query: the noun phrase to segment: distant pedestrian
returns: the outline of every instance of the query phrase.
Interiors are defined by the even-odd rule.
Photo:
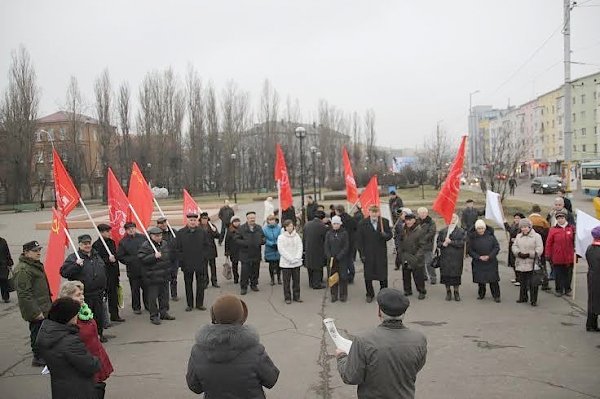
[[[571,213],[573,213],[572,203],[570,199],[567,196],[566,191],[564,188],[560,188],[558,191],[558,196],[562,198],[563,198],[564,204],[565,209],[566,209]]]
[[[467,232],[474,230],[475,223],[479,217],[484,215],[484,211],[476,208],[473,200],[469,198],[466,202],[466,207],[462,210],[461,217],[461,228]]]
[[[512,196],[516,195],[515,194],[515,190],[517,186],[517,182],[514,176],[511,176],[508,182],[509,186],[509,194]]]
[[[11,289],[9,283],[9,274],[12,270],[14,263],[10,253],[8,245],[5,239],[0,236],[0,289],[2,300],[6,303],[10,302],[10,293]]]
[[[556,225],[550,229],[546,243],[545,254],[547,259],[551,262],[555,275],[555,295],[559,297],[563,295],[571,295],[571,287],[575,250],[574,244],[575,236],[575,228],[567,220],[567,216],[566,211],[558,211],[555,213]]]
[[[119,264],[116,258],[117,248],[115,243],[111,236],[111,226],[103,223],[98,225],[98,229],[111,252],[111,254],[109,254],[103,244],[101,239],[99,238],[94,242],[93,247],[98,253],[104,262],[107,280],[106,287],[106,298],[108,302],[108,306],[110,317],[110,321],[119,322],[123,322],[126,320],[119,316],[118,297],[118,292],[120,272]]]
[[[200,223],[199,228],[204,230],[206,234],[206,241],[204,247],[204,259],[207,264],[207,269],[210,273],[210,280],[213,287],[219,288],[216,265],[217,251],[215,240],[219,238],[219,233],[216,227],[211,223],[207,212],[202,212],[200,215]]]
[[[221,207],[219,211],[218,216],[221,221],[221,229],[219,237],[219,245],[223,245],[222,244],[225,238],[226,232],[231,222],[231,218],[235,215],[235,212],[231,206],[229,200],[225,200],[223,207]]]
[[[400,259],[402,270],[404,296],[412,296],[412,287],[411,276],[414,281],[420,300],[425,299],[427,291],[425,288],[425,272],[424,254],[427,249],[427,243],[426,230],[416,222],[416,216],[411,213],[405,215],[403,229],[400,236],[398,252],[400,255]]]
[[[318,205],[316,201],[315,202],[312,196],[308,196],[307,199],[306,212],[307,216],[307,220],[311,221],[314,217],[314,213],[316,212]]]
[[[144,235],[136,231],[136,224],[132,222],[127,222],[124,226],[127,234],[120,240],[117,252],[117,257],[118,261],[126,265],[126,271],[130,286],[132,306],[133,312],[138,315],[142,313],[141,308],[143,302],[144,307],[147,311],[148,308],[146,296],[146,290],[143,283],[142,276],[142,265],[137,255],[140,247],[147,239]]]
[[[392,223],[395,224],[397,219],[398,219],[399,214],[398,209],[399,211],[403,207],[403,203],[402,199],[398,196],[397,195],[396,191],[391,191],[390,194],[389,200],[388,200],[390,212],[392,219]]]
[[[191,212],[186,215],[187,223],[185,227],[179,230],[176,240],[176,251],[179,263],[184,275],[186,298],[186,302],[187,306],[185,311],[189,312],[193,310],[194,306],[194,298],[196,308],[202,311],[206,310],[204,303],[204,292],[208,284],[208,274],[206,256],[205,252],[208,239],[206,231],[199,228],[198,214]],[[196,296],[193,288],[194,278],[196,282]]]
[[[179,301],[178,292],[178,277],[179,265],[176,254],[176,238],[177,230],[172,228],[168,223],[167,217],[158,217],[156,227],[160,228],[162,232],[162,237],[163,241],[167,242],[170,250],[169,259],[171,265],[169,279],[169,284],[170,296],[172,301]]]
[[[598,326],[598,316],[600,313],[600,226],[596,226],[592,231],[593,242],[587,249],[585,256],[588,264],[587,284],[588,296],[586,330],[592,332],[600,332],[600,328]]]
[[[331,220],[332,229],[328,230],[326,234],[324,248],[327,261],[333,264],[329,274],[338,273],[338,282],[331,287],[331,302],[337,302],[339,293],[340,302],[346,302],[348,295],[348,274],[350,259],[350,245],[348,232],[342,228],[343,223],[340,217],[336,215]]]
[[[271,282],[271,286],[275,285],[275,277],[277,277],[277,284],[281,284],[281,271],[279,266],[280,260],[280,255],[277,242],[278,238],[282,231],[281,226],[278,225],[275,215],[271,215],[267,217],[267,222],[263,228],[263,232],[265,237],[265,248],[264,255],[265,261],[267,261],[269,265],[269,271]]]
[[[531,221],[526,218],[522,218],[519,223],[520,232],[516,237],[511,249],[516,258],[515,261],[515,268],[520,285],[520,293],[517,303],[527,303],[530,298],[532,306],[537,306],[538,292],[538,282],[533,280],[533,275],[539,261],[539,257],[543,254],[544,250],[542,238],[532,227]]]
[[[291,304],[293,298],[293,302],[303,302],[300,298],[300,268],[303,262],[302,256],[303,250],[302,240],[298,234],[292,221],[288,219],[283,222],[283,231],[279,236],[277,240],[277,244],[280,255],[280,265],[283,275],[283,283],[284,299],[287,304]],[[292,291],[290,291],[290,280],[292,283]]]
[[[304,227],[302,236],[304,252],[305,253],[304,262],[309,278],[309,286],[314,289],[323,289],[327,286],[323,281],[323,269],[327,264],[324,245],[325,243],[325,236],[328,230],[326,224],[328,219],[326,215],[323,211],[317,211],[313,220],[307,222]]]
[[[240,221],[239,217],[235,216],[231,220],[226,234],[225,241],[225,256],[229,258],[231,263],[233,276],[234,280],[234,284],[239,284],[239,264],[240,260],[239,255],[239,247],[235,240],[235,236],[238,230],[240,225]]]
[[[256,222],[256,214],[253,210],[246,213],[246,223],[240,226],[235,236],[236,243],[239,247],[239,254],[242,267],[240,279],[240,294],[246,296],[249,284],[251,290],[256,292],[259,291],[258,285],[260,268],[261,254],[261,248],[265,243],[265,237],[262,228]]]
[[[273,198],[269,196],[264,202],[264,213],[263,215],[264,219],[264,223],[266,223],[266,220],[269,215],[273,215],[274,213],[275,207],[273,203]]]
[[[499,244],[494,234],[493,228],[487,226],[483,220],[478,220],[475,224],[475,232],[471,232],[469,239],[469,249],[472,260],[472,268],[473,282],[478,284],[478,299],[484,299],[486,294],[486,284],[490,284],[490,289],[495,302],[501,302],[500,294],[498,264],[497,256],[500,250]]]
[[[461,283],[463,268],[465,244],[466,244],[466,232],[458,226],[459,220],[458,215],[453,214],[451,222],[448,226],[440,231],[437,238],[437,247],[440,252],[440,283],[445,285],[446,289],[446,301],[452,300],[452,295],[451,288],[453,289],[454,301],[461,301],[459,290]]]
[[[535,203],[532,207],[531,212],[528,218],[532,223],[532,228],[541,236],[544,247],[545,248],[550,227],[550,225],[546,219],[541,216],[541,208]],[[539,260],[540,267],[542,267],[544,272],[542,278],[541,289],[545,291],[550,290],[548,277],[546,265],[546,257],[544,252],[540,256],[540,262]]]

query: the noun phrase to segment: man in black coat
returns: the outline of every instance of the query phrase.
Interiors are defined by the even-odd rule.
[[[479,217],[484,215],[484,211],[474,208],[474,202],[471,198],[466,201],[466,207],[462,210],[461,217],[461,226],[466,232],[470,231],[474,229],[475,222],[477,221]]]
[[[217,271],[216,266],[217,250],[215,242],[215,239],[219,238],[219,233],[216,227],[210,222],[208,213],[203,211],[200,215],[200,228],[206,232],[205,255],[205,262],[207,262],[210,273],[210,280],[213,287],[220,288],[217,279]]]
[[[347,213],[343,205],[337,205],[335,209],[337,217],[340,216],[342,223],[342,228],[348,232],[349,241],[348,264],[348,283],[353,283],[355,274],[355,269],[356,247],[355,243],[356,235],[357,224],[358,224],[357,220]]]
[[[390,193],[389,202],[389,206],[390,212],[392,216],[392,223],[395,224],[399,214],[398,210],[402,209],[403,207],[403,203],[402,199],[398,196],[397,195],[396,191],[391,191]]]
[[[307,198],[307,202],[306,209],[307,220],[311,220],[313,219],[318,206],[317,202],[315,201],[314,200],[312,196],[308,196]]]
[[[141,302],[143,301],[144,307],[147,311],[148,307],[146,296],[146,291],[143,284],[141,262],[137,255],[140,247],[147,239],[144,235],[137,232],[135,223],[131,222],[127,222],[124,226],[126,230],[126,234],[120,241],[117,251],[117,260],[126,265],[126,270],[130,285],[131,290],[132,308],[135,314],[141,314]]]
[[[170,277],[171,265],[170,259],[171,251],[167,242],[162,240],[162,230],[156,226],[148,230],[153,246],[147,241],[143,243],[138,252],[138,257],[142,263],[142,275],[147,291],[147,297],[149,308],[151,323],[157,325],[161,324],[161,320],[175,320],[175,318],[168,313],[169,307],[169,293],[168,282]]]
[[[285,220],[291,220],[295,227],[297,224],[296,211],[293,205],[289,205],[291,206],[281,212],[281,220],[282,224]]]
[[[14,264],[6,240],[0,236],[0,290],[3,301],[6,303],[10,302],[10,290],[9,283],[8,279],[9,271]]]
[[[433,246],[437,229],[436,224],[428,214],[428,209],[424,207],[420,207],[417,211],[418,218],[417,222],[422,229],[425,237],[425,247],[423,248],[425,273],[428,277],[431,284],[434,285],[437,283],[437,273],[435,268],[430,265],[433,255]]]
[[[105,267],[107,280],[106,293],[111,321],[122,322],[126,321],[119,316],[118,299],[118,295],[119,277],[120,273],[119,268],[119,264],[116,258],[117,249],[114,241],[111,237],[111,226],[103,223],[98,225],[98,229],[105,241],[111,253],[109,254],[103,244],[101,239],[99,238],[94,242],[93,247],[105,263]]]
[[[176,243],[175,244],[177,231],[170,226],[166,217],[159,217],[157,220],[157,227],[161,229],[163,241],[167,242],[170,250],[169,259],[171,265],[170,272],[169,281],[171,300],[178,301],[177,291],[178,263],[175,251]]]
[[[77,280],[82,282],[84,286],[84,291],[85,301],[93,313],[96,319],[98,332],[101,342],[106,342],[106,338],[103,335],[104,318],[103,297],[105,293],[107,280],[104,262],[95,249],[93,249],[91,236],[87,234],[83,234],[78,237],[79,249],[77,254],[73,253],[68,256],[60,269],[60,273],[62,277],[66,278],[70,281]]]
[[[233,209],[230,205],[229,200],[225,200],[224,206],[220,208],[218,216],[221,221],[221,229],[219,237],[219,245],[223,245],[222,244],[225,238],[226,232],[231,222],[231,218],[236,214]]]
[[[256,213],[250,210],[246,215],[247,222],[240,226],[234,237],[235,242],[239,249],[239,256],[242,265],[240,279],[240,291],[241,295],[246,295],[249,284],[252,291],[259,291],[258,284],[261,255],[261,246],[265,244],[266,240],[261,227],[256,224]]]
[[[327,264],[327,260],[324,247],[325,237],[328,230],[326,224],[328,219],[323,211],[316,211],[314,219],[306,223],[304,227],[302,236],[304,253],[304,265],[306,266],[309,278],[309,286],[314,289],[324,289],[326,286],[323,281],[323,269]]]
[[[208,274],[205,251],[207,238],[206,233],[203,229],[199,228],[198,214],[190,212],[187,216],[187,225],[178,232],[176,240],[176,251],[178,259],[184,275],[187,306],[185,310],[189,312],[193,310],[194,304],[194,296],[193,287],[194,275],[196,282],[196,293],[195,298],[196,304],[196,308],[203,311],[207,309],[204,305],[204,292],[208,283]]]
[[[373,285],[373,280],[378,280],[380,283],[380,289],[386,288],[388,284],[388,273],[387,242],[392,238],[392,234],[389,222],[386,218],[381,217],[379,207],[373,204],[369,208],[369,217],[363,220],[359,223],[357,228],[356,243],[357,248],[364,266],[364,274],[366,290],[366,302],[371,303],[375,295]]]

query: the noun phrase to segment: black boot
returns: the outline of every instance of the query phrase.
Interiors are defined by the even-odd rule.
[[[454,297],[455,301],[461,301],[460,294],[459,295],[459,290],[458,286],[455,286],[454,289]]]
[[[446,296],[445,300],[447,301],[451,301],[452,299],[452,294],[451,290],[449,286],[446,287],[447,293],[446,291]]]

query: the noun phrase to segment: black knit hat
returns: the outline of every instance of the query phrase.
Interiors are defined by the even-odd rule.
[[[52,304],[48,314],[48,319],[56,322],[62,324],[67,324],[72,318],[78,314],[81,307],[80,303],[69,297],[63,297],[54,301]]]

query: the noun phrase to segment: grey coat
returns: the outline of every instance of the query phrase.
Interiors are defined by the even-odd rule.
[[[189,389],[198,394],[205,393],[205,399],[264,399],[265,395],[262,387],[271,388],[276,384],[279,375],[279,371],[266,352],[264,346],[260,344],[258,334],[252,327],[227,324],[213,324],[203,326],[196,335],[196,339],[190,356],[186,378]]]
[[[339,372],[344,383],[352,385],[358,385],[357,394],[358,399],[376,398],[381,399],[404,399],[415,398],[415,385],[417,374],[425,365],[427,352],[427,341],[425,336],[420,332],[406,328],[401,321],[385,321],[373,330],[354,339],[349,354],[340,356],[337,360]]]

